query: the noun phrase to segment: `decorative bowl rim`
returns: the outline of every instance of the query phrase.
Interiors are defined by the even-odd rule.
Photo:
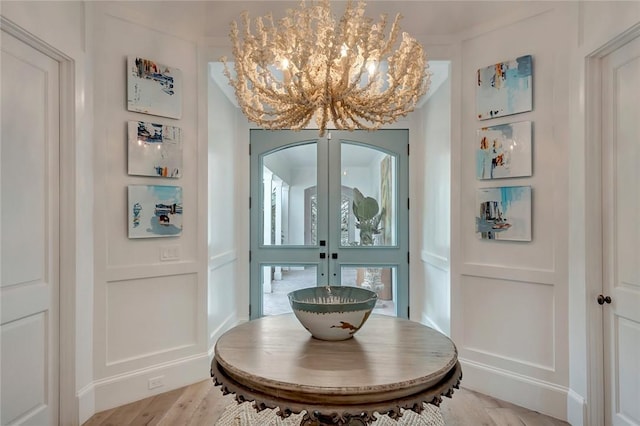
[[[341,286],[319,286],[315,287],[310,287],[294,290],[288,293],[288,298],[293,309],[295,303],[300,309],[307,310],[303,308],[313,306],[322,310],[336,308],[334,307],[342,306],[350,310],[358,306],[363,306],[363,309],[372,309],[378,298],[377,293],[371,290],[359,287]],[[366,294],[368,297],[356,301],[344,300],[336,301],[332,303],[324,303],[317,301],[301,300],[296,298],[297,294],[303,291],[309,292],[327,290],[330,292],[337,289],[337,291],[342,291],[345,289]]]

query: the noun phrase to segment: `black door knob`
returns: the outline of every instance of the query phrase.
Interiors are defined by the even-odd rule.
[[[610,296],[605,296],[601,294],[597,296],[597,301],[599,305],[603,305],[605,303],[610,304],[612,300]]]

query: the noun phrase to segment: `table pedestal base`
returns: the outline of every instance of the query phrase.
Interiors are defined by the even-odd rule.
[[[211,375],[216,386],[220,386],[223,394],[233,393],[237,402],[253,401],[257,412],[269,408],[279,408],[277,414],[284,418],[288,417],[292,414],[306,412],[301,422],[301,426],[325,426],[329,425],[348,426],[366,426],[377,419],[376,414],[387,415],[393,419],[398,420],[402,415],[401,410],[411,410],[419,414],[423,411],[423,404],[428,403],[439,407],[443,397],[452,397],[454,389],[458,389],[462,376],[462,371],[459,362],[435,385],[406,397],[373,403],[360,403],[356,405],[342,404],[338,401],[324,404],[302,403],[257,391],[243,385],[232,379],[214,358],[211,367]]]

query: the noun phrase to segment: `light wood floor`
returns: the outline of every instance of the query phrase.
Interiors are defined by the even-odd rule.
[[[83,426],[166,425],[214,426],[226,406],[234,401],[232,395],[223,396],[219,387],[214,387],[211,379],[182,388],[161,394],[96,414],[87,421]],[[568,423],[543,415],[491,397],[462,388],[455,393],[452,399],[444,398],[441,407],[446,426],[549,426],[568,425]]]

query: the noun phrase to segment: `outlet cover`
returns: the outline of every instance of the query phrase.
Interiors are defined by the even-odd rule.
[[[153,389],[164,386],[164,384],[163,380],[164,376],[157,376],[159,377],[150,378],[148,381],[148,389]]]
[[[177,245],[174,245],[170,246],[164,246],[160,248],[160,260],[163,261],[168,261],[179,260],[180,256],[180,252],[179,248],[181,248]]]

